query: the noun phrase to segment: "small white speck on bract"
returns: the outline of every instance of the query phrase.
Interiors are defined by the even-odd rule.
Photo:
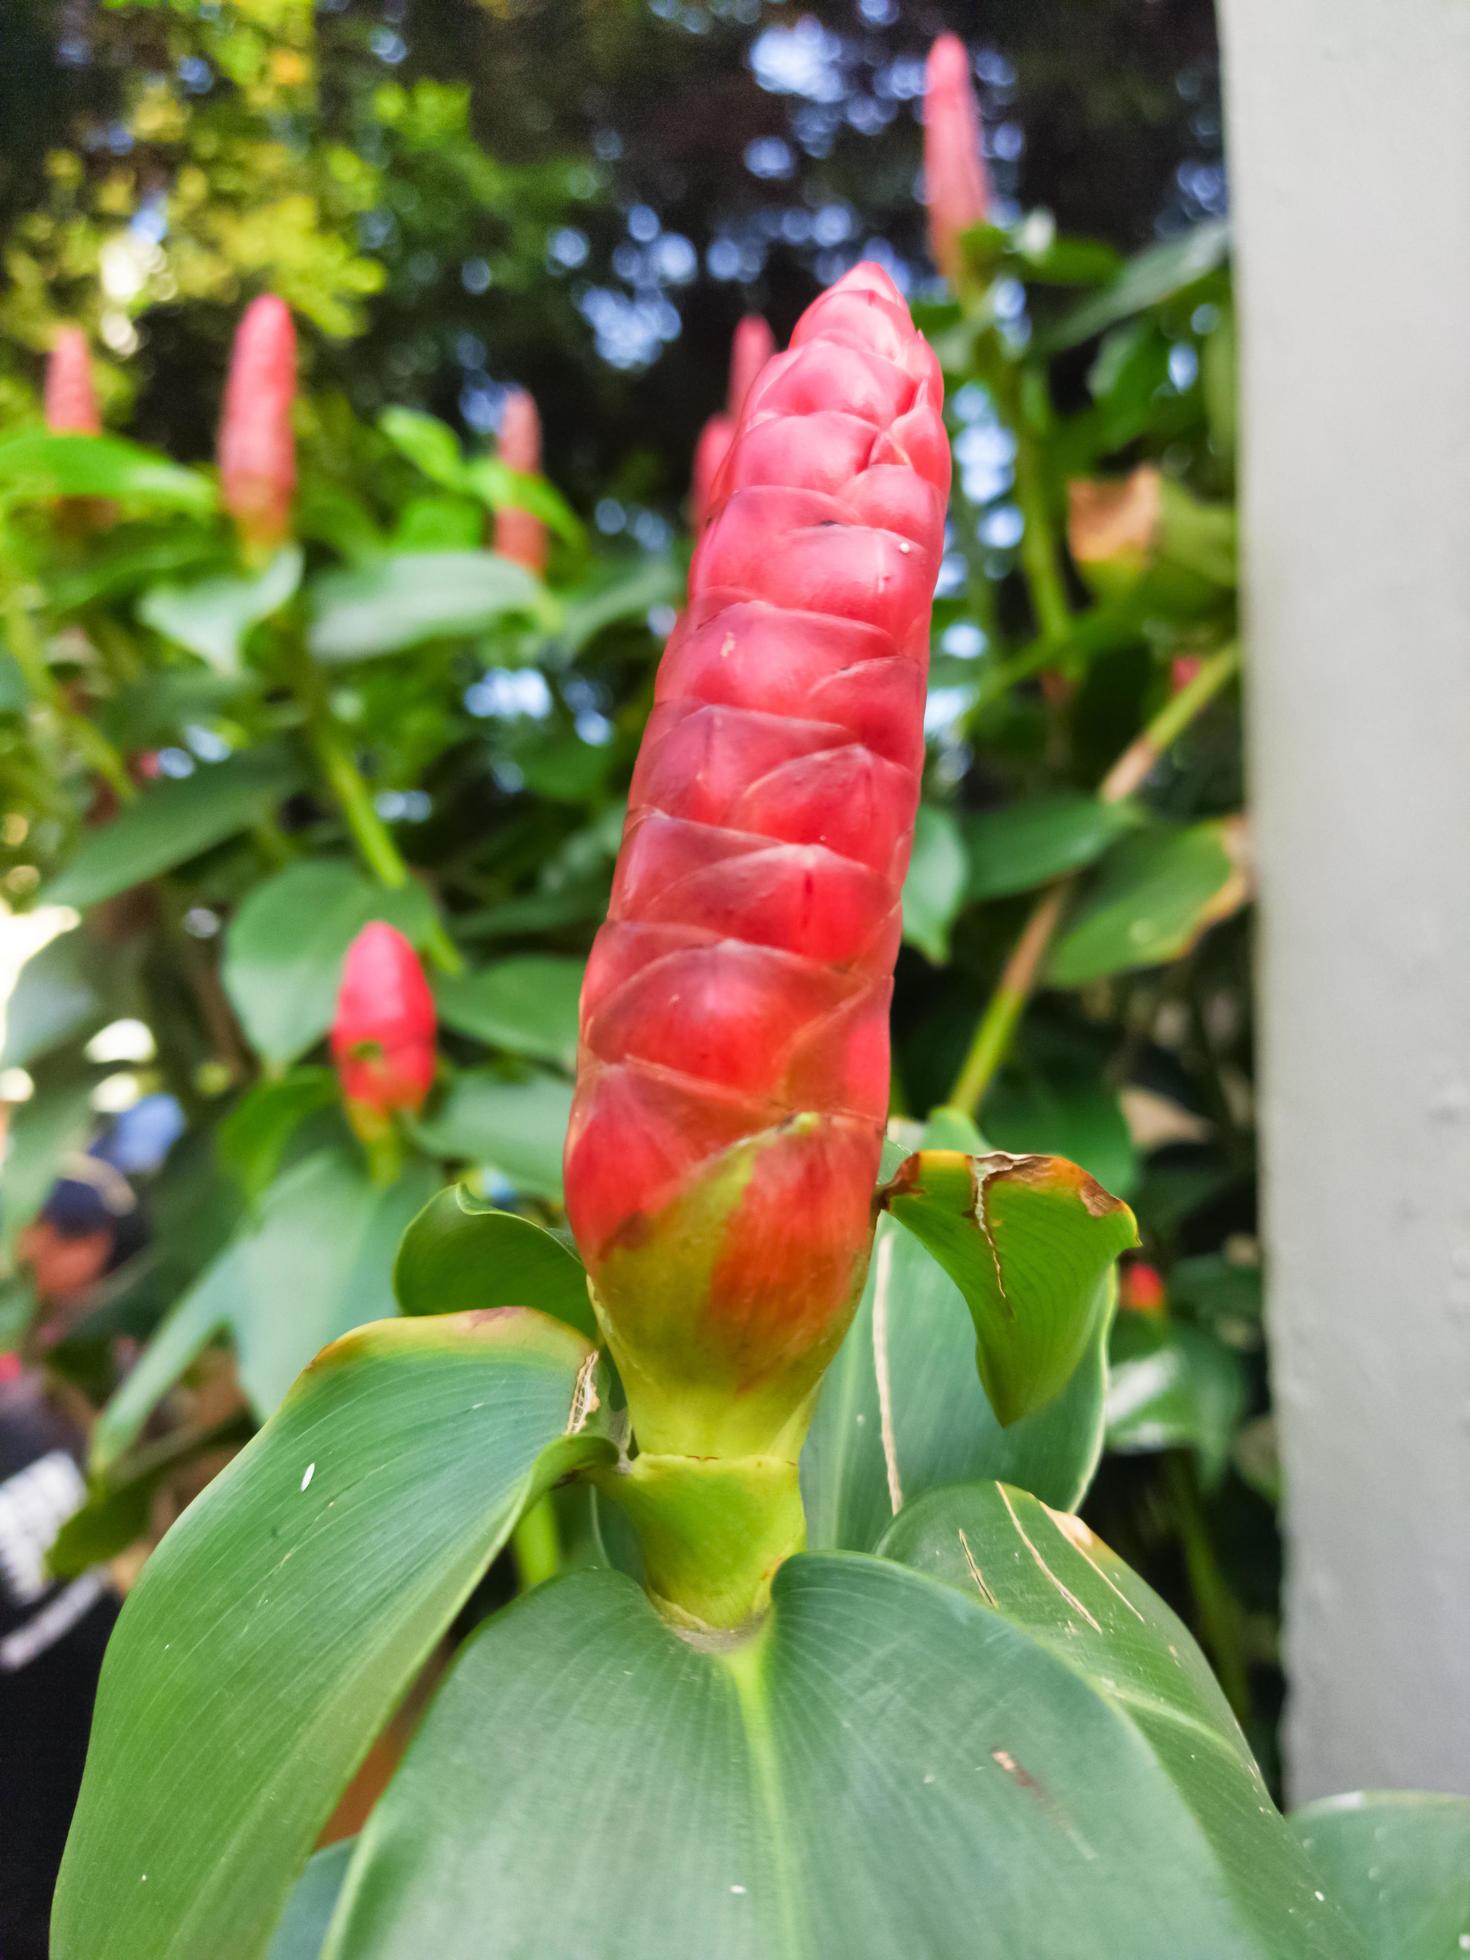
[[[306,1467],[301,1480],[300,1489],[304,1493],[314,1477],[316,1465],[314,1461]]]
[[[1317,1889],[1314,1893],[1315,1899],[1319,1902],[1325,1902],[1325,1893]]]

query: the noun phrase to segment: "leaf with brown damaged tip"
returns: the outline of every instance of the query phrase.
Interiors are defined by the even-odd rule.
[[[1055,1396],[1071,1377],[1106,1306],[1114,1259],[1138,1240],[1133,1213],[1078,1166],[1063,1158],[928,1150],[909,1158],[882,1192],[882,1204],[919,1240],[960,1289],[974,1319],[980,1377],[998,1420],[1008,1425]]]

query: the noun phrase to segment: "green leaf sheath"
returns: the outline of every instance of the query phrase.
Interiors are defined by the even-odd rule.
[[[316,1358],[274,1418],[189,1509],[155,1552],[125,1608],[104,1665],[91,1750],[58,1891],[53,1930],[56,1960],[239,1960],[262,1954],[289,1889],[351,1773],[529,1501],[567,1469],[610,1453],[588,1422],[594,1352],[571,1330],[534,1312],[508,1309],[482,1315],[382,1323],[357,1330]]]
[[[1068,1960],[1359,1960],[1361,1949],[1320,1889],[1208,1687],[1208,1674],[1178,1623],[1125,1602],[1028,1499],[1027,1531],[1051,1530],[1045,1553],[1103,1632],[1095,1669],[1079,1662],[1060,1638],[984,1598],[973,1583],[858,1556],[795,1556],[778,1573],[771,1616],[754,1639],[731,1645],[681,1639],[628,1579],[601,1571],[544,1587],[484,1626],[463,1652],[360,1840],[325,1950],[326,1960],[626,1954],[657,1960],[827,1960],[827,1956],[1067,1955]],[[998,1495],[982,1500],[966,1526],[976,1563],[999,1572],[1013,1548],[1045,1587]],[[1184,1713],[1142,1711],[1105,1683],[1123,1678],[1131,1653],[1159,1676],[1187,1675]]]

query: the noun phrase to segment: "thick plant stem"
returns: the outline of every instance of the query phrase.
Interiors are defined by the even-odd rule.
[[[1069,876],[1046,889],[1037,900],[986,1005],[947,1102],[976,1116],[988,1087],[1006,1057],[1076,882]],[[1233,642],[1205,659],[1193,679],[1160,709],[1107,772],[1096,794],[1104,804],[1123,801],[1141,786],[1170,745],[1182,734],[1239,670],[1239,648]]]
[[[1201,1502],[1197,1474],[1192,1458],[1183,1450],[1167,1451],[1164,1461],[1164,1480],[1196,1607],[1199,1633],[1233,1713],[1243,1723],[1250,1712],[1250,1691],[1247,1665],[1241,1648],[1239,1608],[1220,1569]]]
[[[543,1496],[525,1513],[513,1532],[511,1546],[517,1570],[519,1590],[525,1592],[557,1575],[561,1561],[560,1535],[551,1496]]]
[[[322,677],[304,652],[295,665],[295,689],[305,711],[308,739],[324,777],[340,809],[365,865],[386,889],[401,889],[410,882],[411,872],[377,811],[370,788],[358,765],[351,740],[333,712]],[[437,920],[424,940],[424,949],[440,971],[454,976],[464,970],[463,956]]]
[[[1065,638],[1069,631],[1072,615],[1066,591],[1059,538],[1047,497],[1043,449],[1029,415],[1025,399],[1025,376],[1018,371],[1009,406],[1016,444],[1015,477],[1016,497],[1024,525],[1020,542],[1020,559],[1038,629],[1046,640]]]

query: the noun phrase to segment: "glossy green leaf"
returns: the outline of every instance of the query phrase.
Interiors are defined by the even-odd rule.
[[[215,1132],[215,1148],[220,1164],[251,1199],[258,1198],[273,1180],[293,1136],[310,1117],[338,1102],[340,1093],[335,1072],[328,1067],[301,1067],[278,1079],[261,1080],[251,1087],[223,1119]]]
[[[534,1494],[575,1464],[608,1453],[585,1422],[592,1351],[572,1330],[538,1315],[507,1310],[488,1315],[397,1321],[358,1329],[316,1359],[273,1419],[191,1506],[155,1552],[127,1603],[104,1662],[91,1750],[61,1878],[53,1930],[55,1960],[245,1960],[262,1952],[295,1877],[354,1768]]]
[[[514,1187],[530,1195],[560,1200],[562,1189],[562,1153],[571,1104],[571,1083],[561,1077],[539,1072],[513,1081],[487,1069],[459,1073],[443,1096],[417,1126],[418,1139],[426,1150],[452,1161],[471,1164],[498,1173]]]
[[[215,490],[208,478],[193,470],[175,464],[162,455],[119,437],[29,430],[0,441],[0,501],[17,502],[83,497],[204,514],[215,506]]]
[[[456,1031],[510,1052],[571,1067],[576,1057],[579,1003],[584,966],[582,961],[551,955],[530,954],[506,959],[491,966],[439,981],[435,991],[442,1021]]]
[[[1249,894],[1241,860],[1242,839],[1238,820],[1212,820],[1186,827],[1155,827],[1125,841],[1110,856],[1055,945],[1047,977],[1056,986],[1077,986],[1131,969],[1162,964],[1182,956],[1211,924],[1237,910]]]
[[[1371,1960],[1455,1960],[1470,1949],[1470,1800],[1456,1795],[1393,1791],[1344,1795],[1312,1803],[1295,1812],[1289,1819],[1320,1881],[1358,1929]]]
[[[1080,303],[1044,334],[1042,344],[1047,353],[1077,345],[1119,322],[1188,290],[1222,266],[1229,252],[1230,234],[1227,221],[1212,219],[1177,237],[1147,248],[1130,260],[1106,286]]]
[[[1120,1313],[1112,1334],[1107,1405],[1107,1447],[1123,1453],[1151,1453],[1176,1446],[1196,1450],[1204,1477],[1212,1482],[1223,1472],[1247,1401],[1247,1386],[1241,1357],[1216,1336],[1187,1323],[1139,1313]]]
[[[325,1951],[328,1960],[476,1960],[483,1954],[631,1954],[653,1959],[749,1960],[990,1953],[1092,1960],[1173,1960],[1209,1954],[1240,1960],[1362,1960],[1353,1932],[1327,1902],[1267,1793],[1182,1627],[1139,1584],[1086,1556],[1026,1497],[1009,1500],[1068,1589],[1055,1614],[1010,1605],[1035,1580],[1045,1586],[1000,1498],[980,1496],[944,1533],[960,1561],[959,1528],[994,1579],[988,1599],[969,1578],[852,1555],[798,1555],[778,1572],[770,1617],[755,1638],[702,1648],[679,1637],[624,1575],[584,1572],[538,1590],[488,1622],[466,1646],[359,1840]],[[1054,1625],[1064,1611],[1077,1628],[1076,1650]],[[905,1546],[922,1559],[917,1520]]]
[[[45,901],[83,909],[184,864],[267,815],[300,783],[300,766],[283,752],[266,749],[238,754],[216,764],[198,766],[190,776],[159,782],[121,809],[108,824],[86,831],[69,861],[44,890]]]
[[[1031,1491],[1060,1508],[1076,1509],[1089,1485],[1103,1450],[1107,1328],[1112,1298],[1069,1383],[1058,1397],[1007,1427],[999,1424],[976,1372],[973,1324],[963,1295],[925,1248],[889,1218],[880,1217],[866,1287],[852,1326],[823,1380],[800,1465],[810,1544],[816,1549],[873,1550],[899,1509],[938,1485],[995,1477]],[[984,1146],[972,1121],[956,1110],[935,1110],[922,1136],[926,1147],[974,1151]],[[882,1175],[896,1173],[906,1152],[892,1140],[885,1147]]]
[[[918,809],[912,855],[902,893],[903,936],[937,966],[948,959],[950,930],[965,894],[967,866],[958,823],[950,810],[925,803]]]
[[[281,1064],[295,1061],[321,1040],[331,1026],[346,950],[365,924],[379,918],[397,927],[412,942],[421,944],[434,919],[432,900],[422,886],[412,882],[393,891],[371,883],[351,865],[331,859],[295,862],[253,888],[228,928],[222,966],[222,981],[252,1046],[265,1061]]]
[[[392,1278],[400,1309],[407,1314],[439,1314],[506,1305],[530,1306],[569,1323],[595,1342],[600,1338],[588,1295],[585,1271],[576,1253],[560,1239],[532,1221],[481,1202],[459,1184],[438,1192],[407,1228],[398,1250]]]
[[[277,552],[269,564],[257,573],[224,574],[186,584],[164,583],[153,585],[139,600],[137,617],[160,634],[197,655],[217,671],[230,676],[238,671],[249,630],[285,606],[299,588],[304,560],[299,546],[290,545]]]
[[[266,1955],[266,1960],[318,1960],[355,1846],[355,1838],[338,1841],[313,1855],[293,1888]]]
[[[397,554],[362,566],[326,573],[311,586],[311,622],[308,639],[311,652],[322,661],[351,661],[396,653],[435,638],[460,637],[481,632],[508,614],[536,617],[547,603],[540,583],[522,566],[487,551]]]
[[[968,861],[967,896],[974,901],[1023,893],[1093,863],[1138,821],[1136,813],[1127,803],[1105,803],[1079,792],[1059,791],[1026,799],[1000,809],[972,814],[965,819],[963,838]]]
[[[927,1149],[905,1161],[881,1198],[889,1213],[917,1239],[953,1280],[966,1300],[975,1329],[977,1365],[989,1400],[1001,1422],[1008,1425],[1056,1396],[1073,1375],[1108,1308],[1114,1260],[1138,1239],[1133,1214],[1078,1166],[1063,1158]]]

